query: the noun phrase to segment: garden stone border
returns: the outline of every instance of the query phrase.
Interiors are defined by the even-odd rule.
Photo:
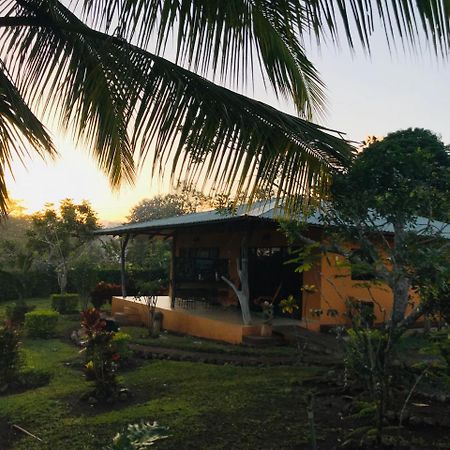
[[[129,347],[134,352],[136,356],[145,359],[184,361],[221,365],[248,366],[259,366],[264,367],[286,365],[313,365],[317,364],[324,365],[335,365],[339,362],[330,358],[324,358],[323,355],[313,357],[310,355],[304,355],[301,359],[297,356],[292,357],[286,356],[264,356],[229,354],[199,351],[190,351],[173,348],[169,348],[156,346],[151,346],[139,344],[130,344]]]

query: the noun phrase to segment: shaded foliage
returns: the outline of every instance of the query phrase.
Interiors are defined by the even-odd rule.
[[[66,199],[60,202],[58,211],[54,209],[53,205],[47,205],[46,209],[31,216],[31,227],[27,232],[29,248],[45,260],[49,266],[53,267],[57,275],[59,287],[62,294],[66,292],[68,275],[71,263],[75,257],[80,257],[87,243],[93,240],[92,232],[99,227],[97,218],[89,203],[85,201],[80,204],[75,204],[71,199]]]

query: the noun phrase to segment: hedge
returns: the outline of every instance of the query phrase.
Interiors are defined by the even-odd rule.
[[[25,298],[41,297],[42,298],[49,297],[52,293],[59,292],[56,274],[51,270],[36,270],[25,273],[0,271],[0,302]],[[126,290],[129,295],[135,295],[138,291],[137,285],[143,282],[156,279],[162,280],[162,283],[168,285],[168,268],[157,268],[153,270],[127,270],[126,279]],[[96,284],[101,281],[108,283],[117,284],[121,284],[121,273],[119,269],[95,269],[95,274],[90,281],[93,289]],[[78,280],[80,277],[77,269],[72,269],[68,275],[68,284],[67,288],[69,292],[82,294]]]
[[[22,301],[17,302],[6,306],[5,314],[7,323],[13,326],[23,325],[25,318],[25,314],[33,310],[35,306],[30,306],[26,304],[26,303]]]
[[[52,310],[53,309],[61,314],[65,314],[79,311],[78,310],[80,297],[79,294],[73,293],[68,293],[64,294],[52,294],[51,299]]]
[[[14,381],[20,368],[20,361],[19,346],[20,342],[19,337],[20,337],[18,331],[11,328],[0,327],[0,390],[4,390],[10,382]]]
[[[25,314],[25,329],[29,337],[47,338],[52,336],[55,332],[58,321],[60,315],[58,312],[50,310],[37,310]]]
[[[43,297],[47,297],[52,293],[58,291],[57,275],[52,271],[40,270],[36,270],[25,273],[0,271],[0,301],[17,300],[21,298]]]

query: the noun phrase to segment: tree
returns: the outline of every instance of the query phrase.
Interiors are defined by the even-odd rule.
[[[346,258],[338,264],[346,271],[338,277],[353,275],[356,284],[366,288],[377,309],[376,299],[370,293],[374,287],[387,287],[393,294],[392,314],[386,317],[384,327],[378,330],[372,329],[372,312],[358,299],[347,299],[352,324],[347,345],[347,364],[360,381],[365,380],[367,389],[376,405],[377,415],[376,419],[378,445],[382,442],[384,417],[391,383],[395,380],[391,365],[392,351],[405,330],[426,313],[442,307],[442,298],[449,293],[450,268],[450,153],[439,137],[427,129],[408,129],[389,134],[383,140],[373,140],[357,157],[347,173],[336,175],[328,204],[323,205],[322,220],[328,231],[320,243],[312,241],[297,231],[297,235],[306,245],[299,255],[300,271],[308,270],[318,251],[337,254]],[[418,295],[418,303],[408,310],[414,292]]]
[[[254,191],[274,189],[278,198],[307,198],[310,188],[321,193],[327,188],[331,174],[351,161],[353,149],[339,135],[310,121],[324,110],[324,85],[304,49],[303,43],[311,35],[321,42],[330,38],[336,43],[343,34],[352,49],[358,40],[367,51],[376,23],[385,28],[387,39],[419,46],[421,31],[438,52],[447,53],[449,13],[445,0],[369,1],[346,0],[228,1],[217,0],[173,1],[111,1],[87,0],[74,4],[73,11],[57,0],[4,0],[0,17],[1,39],[0,63],[0,209],[6,211],[7,190],[4,173],[15,154],[20,158],[31,149],[41,157],[56,155],[52,140],[41,120],[58,118],[62,128],[72,132],[76,140],[85,142],[115,188],[123,181],[132,181],[135,174],[135,154],[140,162],[151,156],[155,173],[165,172],[204,185],[206,179],[216,192],[238,195],[245,191],[252,200]],[[298,116],[287,114],[207,80],[203,76],[212,72],[222,80],[241,85],[252,77],[256,66],[265,81],[280,96],[290,99],[297,108]],[[168,38],[174,36],[175,63],[165,59]]]
[[[27,293],[27,275],[33,264],[33,255],[26,247],[26,233],[30,226],[30,218],[24,214],[24,208],[16,201],[10,201],[10,209],[11,213],[8,221],[0,223],[0,272],[3,272],[10,279],[19,298],[25,297]]]
[[[95,213],[87,200],[77,205],[70,199],[64,199],[59,206],[59,210],[55,210],[53,204],[48,204],[45,209],[31,216],[31,226],[28,232],[28,247],[41,256],[46,258],[48,264],[55,269],[61,293],[66,292],[68,274],[71,262],[81,256],[88,243],[93,239],[93,231],[99,228],[98,221]]]
[[[158,195],[148,199],[144,199],[131,209],[130,214],[127,218],[129,223],[135,223],[182,215],[197,212],[198,209],[208,205],[208,198],[200,192],[193,190],[184,189],[178,192],[164,195]]]
[[[432,286],[443,286],[450,277],[448,262],[450,257],[450,242],[445,238],[449,236],[450,223],[450,153],[439,137],[428,130],[418,129],[408,129],[389,134],[383,140],[372,143],[359,155],[347,173],[336,176],[332,189],[332,206],[328,213],[328,221],[337,226],[343,237],[357,242],[358,248],[349,255],[350,260],[391,288],[393,295],[393,311],[390,323],[392,328],[409,324],[417,319],[425,311],[427,292]],[[424,300],[409,317],[405,318],[411,290],[416,290]],[[393,238],[386,238],[386,232],[390,233]]]
[[[149,199],[144,199],[132,208],[128,217],[130,223],[142,222],[192,213],[207,205],[209,200],[206,196],[197,191],[188,189],[182,189],[179,191],[171,194],[159,195]],[[168,241],[156,239],[149,242],[147,236],[135,236],[129,243],[127,247],[127,256],[128,268],[135,268],[149,270],[157,279],[149,282],[159,286],[159,288],[166,286],[168,282],[170,257],[170,246]],[[140,286],[141,291],[148,291],[144,286]],[[155,292],[159,289],[151,289],[150,292]]]

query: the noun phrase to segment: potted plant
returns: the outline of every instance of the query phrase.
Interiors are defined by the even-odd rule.
[[[273,302],[271,302],[267,300],[266,300],[261,303],[261,304],[264,320],[264,321],[261,327],[261,336],[267,337],[272,336],[272,323],[274,315],[274,309]]]

